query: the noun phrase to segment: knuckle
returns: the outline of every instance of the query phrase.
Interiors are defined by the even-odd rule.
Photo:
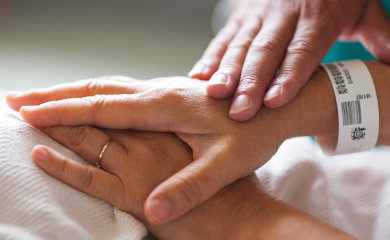
[[[98,121],[97,117],[99,112],[101,112],[104,107],[107,103],[107,101],[104,96],[96,95],[95,96],[89,97],[84,98],[87,103],[92,111],[91,112],[92,116],[91,117],[93,124],[95,126]]]
[[[67,170],[70,168],[68,166],[70,163],[68,158],[64,156],[61,156],[59,160],[59,163],[61,164],[58,164],[55,170],[56,171],[56,175],[60,177],[58,178],[61,178],[67,174]]]
[[[82,87],[83,92],[84,96],[92,96],[99,92],[102,88],[101,83],[101,81],[94,80],[92,79],[88,79],[90,80],[85,80],[84,85]]]
[[[248,37],[241,37],[237,39],[234,39],[229,45],[229,49],[237,49],[244,52],[248,51],[252,43],[252,39]]]
[[[342,6],[342,2],[338,1],[331,0],[329,1],[312,1],[308,4],[303,5],[303,9],[302,13],[304,18],[311,18],[315,19],[329,17],[339,17],[346,13],[345,12]],[[330,19],[332,18],[328,18],[326,19]]]
[[[179,86],[171,85],[172,86],[159,87],[155,89],[154,88],[153,95],[154,95],[158,98],[156,99],[164,98],[164,102],[165,101],[174,102],[182,100],[183,93],[185,90],[185,88]],[[165,102],[166,105],[167,102]]]
[[[251,86],[256,85],[258,84],[258,80],[257,76],[253,73],[248,74],[248,73],[242,76],[240,84],[244,84],[248,87]]]
[[[316,57],[320,57],[320,52],[318,47],[310,41],[307,40],[303,38],[301,39],[297,39],[292,41],[289,46],[287,50],[287,53],[290,54],[303,54],[312,56]]]
[[[87,126],[81,126],[74,129],[73,127],[71,130],[70,132],[69,130],[69,137],[70,141],[69,142],[70,148],[75,149],[81,147],[88,137],[89,136],[92,134],[92,129],[90,126],[86,125]]]
[[[251,46],[250,51],[257,53],[257,52],[261,53],[266,52],[274,52],[280,50],[280,43],[281,41],[277,38],[273,36],[261,36],[261,37],[254,42],[253,42]]]
[[[262,83],[259,78],[254,69],[250,71],[245,71],[245,73],[243,73],[240,82],[240,87],[239,87],[241,91],[244,90],[250,89],[251,88],[260,86]]]
[[[68,108],[72,99],[65,99],[67,100],[54,101],[45,103],[46,106],[53,110],[56,115],[56,117],[59,121],[58,125],[64,125],[63,122],[63,120],[62,113],[66,111]]]
[[[83,184],[84,189],[93,189],[96,185],[96,178],[94,172],[94,167],[90,166],[87,166],[85,174],[82,175],[81,178],[82,176],[81,182],[82,180]]]
[[[182,177],[178,177],[177,179],[178,189],[181,194],[190,205],[191,206],[195,206],[199,204],[202,200],[202,194],[201,189],[197,182],[194,179],[187,176],[186,178]]]
[[[35,98],[41,98],[45,99],[45,97],[47,97],[50,93],[48,89],[32,89],[34,90],[27,91],[27,92],[29,96],[29,97],[37,99]]]
[[[233,59],[229,59],[229,61],[224,63],[220,70],[216,73],[223,73],[231,76],[234,78],[239,78],[239,74],[240,74],[243,67],[243,65],[238,59],[232,58]]]

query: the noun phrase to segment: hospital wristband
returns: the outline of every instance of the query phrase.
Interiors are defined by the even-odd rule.
[[[379,130],[379,113],[378,102],[375,87],[370,72],[364,63],[359,60],[347,61],[323,64],[322,66],[328,74],[334,90],[336,99],[338,114],[338,124],[339,132],[337,146],[335,150],[332,154],[341,154],[365,151],[370,150],[375,147],[378,138]]]

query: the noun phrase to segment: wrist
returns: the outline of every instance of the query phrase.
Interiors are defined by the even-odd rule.
[[[265,107],[262,108],[259,113],[260,116],[267,115],[275,127],[276,129],[285,129],[280,135],[283,141],[289,138],[303,136],[324,136],[333,135],[338,133],[338,116],[336,102],[333,91],[332,86],[326,73],[322,68],[318,68],[314,73],[306,84],[292,101],[284,106],[276,109],[269,109]]]
[[[338,115],[336,102],[331,83],[328,76],[322,68],[318,68],[304,87],[294,100],[287,107],[286,111],[290,116],[292,130],[289,137],[302,136],[316,136],[319,144],[326,151],[333,151],[336,147],[338,139]],[[390,145],[390,112],[387,108],[390,104],[390,97],[388,93],[390,90],[390,82],[387,80],[390,75],[390,66],[377,62],[367,62],[365,63],[371,74],[376,90],[379,108],[379,133],[377,145]]]
[[[377,145],[390,145],[390,95],[389,96],[390,88],[390,83],[389,79],[390,75],[390,68],[388,65],[377,62],[365,62],[370,72],[373,79],[376,90],[378,100],[379,110],[379,133],[378,138]]]

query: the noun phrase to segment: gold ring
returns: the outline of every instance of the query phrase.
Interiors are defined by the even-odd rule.
[[[96,167],[101,168],[101,167],[100,163],[106,150],[111,142],[111,140],[109,140],[104,146],[101,152],[100,153],[100,154],[96,162]]]

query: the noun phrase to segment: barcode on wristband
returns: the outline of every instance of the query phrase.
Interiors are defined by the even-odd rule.
[[[361,108],[360,101],[358,100],[354,101],[341,102],[342,109],[343,119],[343,125],[346,126],[350,125],[361,124],[362,122]]]

